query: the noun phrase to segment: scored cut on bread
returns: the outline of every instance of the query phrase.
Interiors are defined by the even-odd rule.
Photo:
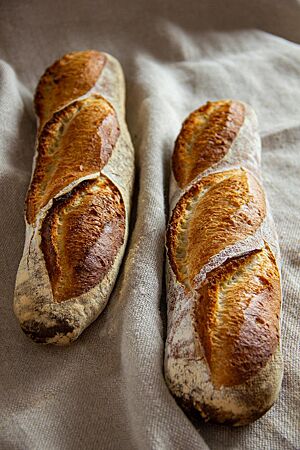
[[[24,332],[36,342],[63,345],[74,341],[82,332],[104,309],[114,285],[123,256],[128,234],[130,206],[134,175],[134,152],[125,120],[125,86],[123,72],[117,60],[108,54],[95,51],[84,51],[67,54],[48,68],[38,83],[34,101],[38,124],[35,154],[31,180],[27,195],[25,209],[26,236],[24,250],[17,274],[14,301],[14,310]]]
[[[250,106],[240,101],[222,100],[208,103],[195,111],[186,119],[176,141],[172,159],[172,171],[170,191],[170,218],[166,234],[167,264],[168,329],[165,350],[165,377],[170,390],[186,410],[198,413],[206,420],[237,425],[244,425],[257,419],[269,409],[277,398],[282,381],[283,367],[280,345],[280,322],[281,296],[278,240],[261,180],[260,161],[261,146],[257,128],[256,115]]]

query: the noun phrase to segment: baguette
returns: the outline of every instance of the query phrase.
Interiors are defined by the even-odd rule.
[[[119,270],[127,240],[131,197],[134,174],[134,151],[125,121],[124,103],[125,99],[125,87],[122,69],[116,59],[107,54],[94,51],[84,51],[67,54],[48,68],[40,80],[35,95],[35,106],[38,122],[36,149],[31,180],[26,200],[25,212],[26,234],[24,250],[17,274],[14,301],[14,311],[24,332],[36,342],[63,345],[73,342],[82,332],[103,310],[108,300]]]
[[[206,420],[238,426],[248,424],[261,416],[272,406],[278,395],[282,381],[283,367],[280,345],[280,322],[281,296],[278,241],[267,200],[261,183],[260,160],[261,145],[257,129],[256,115],[250,106],[240,101],[224,100],[215,102],[209,102],[191,114],[184,123],[175,144],[172,161],[172,174],[170,194],[171,213],[166,236],[167,262],[168,324],[165,352],[165,377],[170,390],[186,410],[200,415]]]

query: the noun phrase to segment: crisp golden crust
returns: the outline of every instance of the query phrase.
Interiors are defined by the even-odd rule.
[[[170,263],[178,281],[188,286],[192,285],[195,277],[209,260],[212,257],[227,247],[253,234],[261,224],[266,214],[266,207],[264,193],[259,183],[250,173],[242,169],[238,169],[219,173],[214,173],[204,178],[189,189],[176,205],[170,221],[167,233],[167,246]]]
[[[191,182],[194,178],[213,165],[221,160],[227,153],[240,128],[244,121],[245,113],[244,107],[242,103],[230,100],[209,102],[192,113],[185,121],[175,144],[172,162],[174,175],[178,185],[182,188]]]
[[[79,97],[87,93],[95,84],[101,73],[106,62],[106,56],[100,52],[94,51],[81,51],[67,54],[49,67],[41,78],[37,87],[34,100],[36,112],[40,120],[41,126],[50,119],[53,113],[57,111]]]
[[[128,217],[131,207],[131,199],[134,177],[134,151],[125,120],[125,87],[123,71],[118,61],[109,54],[105,54],[105,65],[102,72],[97,69],[98,52],[85,52],[64,57],[42,79],[37,90],[36,107],[40,120],[34,164],[33,185],[28,197],[25,244],[17,275],[14,299],[14,311],[24,332],[36,342],[59,345],[66,345],[76,340],[89,324],[95,320],[106,306],[121,264],[128,235]],[[87,65],[79,63],[84,55],[88,55]],[[82,108],[76,112],[79,103]],[[113,146],[112,157],[108,160]],[[102,97],[94,97],[97,92]]]
[[[282,378],[283,369],[280,345],[280,324],[279,319],[281,299],[280,276],[277,261],[279,250],[271,217],[267,209],[263,188],[260,183],[260,143],[255,114],[249,105],[240,102],[222,101],[208,104],[191,114],[184,124],[175,145],[170,194],[172,212],[167,231],[168,332],[165,354],[165,377],[171,392],[189,410],[198,411],[204,419],[238,426],[245,425],[260,417],[272,406],[278,396]]]
[[[84,181],[65,196],[59,197],[54,203],[43,222],[41,233],[42,238],[41,245],[50,279],[55,302],[61,302],[80,295],[90,290],[103,279],[110,269],[120,248],[124,241],[125,227],[125,208],[121,195],[115,185],[106,176],[102,176],[95,181]]]
[[[207,277],[205,282],[198,291],[193,312],[195,319],[195,331],[199,335],[211,373],[211,380],[217,388],[242,384],[261,370],[267,363],[278,347],[279,339],[279,320],[281,297],[279,272],[273,255],[267,245],[264,249],[255,251],[245,256],[232,259],[210,273]]]
[[[104,98],[98,95],[93,95],[86,99],[74,102],[54,115],[44,128],[38,140],[38,153],[36,165],[26,202],[26,217],[29,223],[33,223],[39,211],[43,207],[66,186],[81,177],[100,171],[107,162],[118,138],[120,130],[114,109]]]

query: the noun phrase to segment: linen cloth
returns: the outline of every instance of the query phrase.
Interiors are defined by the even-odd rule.
[[[297,0],[211,1],[207,0],[123,1],[111,0],[63,1],[0,1],[0,299],[0,449],[6,449],[214,449],[300,449],[299,432],[300,412],[299,391],[299,277],[300,113],[300,5]],[[182,122],[189,113],[207,101],[232,97],[250,103],[257,112],[263,147],[262,161],[264,185],[271,205],[280,241],[282,256],[283,311],[282,332],[285,372],[279,400],[265,416],[252,425],[237,429],[188,420],[169,392],[163,378],[163,356],[166,325],[166,309],[164,283],[164,236],[168,210],[168,193],[171,152]],[[56,59],[68,52],[90,48],[109,52],[119,59],[124,69],[127,85],[127,120],[136,151],[136,178],[130,237],[122,269],[109,303],[102,314],[71,347],[61,348],[36,345],[23,335],[13,314],[12,305],[15,277],[24,242],[23,204],[30,177],[35,136],[35,121],[32,105],[33,92],[41,73]]]

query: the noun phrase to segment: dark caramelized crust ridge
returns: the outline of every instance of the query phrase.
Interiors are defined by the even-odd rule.
[[[29,223],[33,223],[39,211],[43,207],[64,188],[81,177],[92,174],[101,170],[107,162],[117,141],[120,131],[115,111],[108,101],[99,95],[93,95],[83,100],[76,101],[56,113],[43,129],[39,137],[38,144],[36,165],[26,202],[26,217]]]
[[[106,61],[106,56],[100,52],[94,51],[81,51],[67,54],[49,67],[41,78],[36,90],[35,99],[35,109],[41,123],[41,127],[50,119],[53,113],[57,111],[79,97],[87,93],[94,86],[102,71]]]
[[[224,101],[209,102],[192,113],[185,121],[175,144],[172,162],[174,175],[177,182],[181,188],[187,185],[196,177],[204,171],[218,162],[227,154],[243,123],[245,114],[244,107],[242,103],[230,100],[222,100]]]
[[[61,302],[80,295],[88,291],[101,282],[112,266],[117,255],[124,241],[125,229],[125,207],[120,193],[114,184],[104,175],[95,180],[84,181],[69,193],[56,199],[43,222],[41,232],[41,247],[45,260],[52,288],[54,302]]]
[[[256,178],[248,172],[242,169],[237,169],[209,175],[193,186],[184,194],[174,209],[167,231],[167,247],[170,263],[178,281],[188,286],[192,286],[195,277],[209,260],[227,247],[253,234],[261,224],[266,214],[266,207],[264,193]]]
[[[267,245],[262,250],[254,251],[245,256],[234,258],[228,261],[218,268],[209,273],[204,283],[197,292],[193,312],[195,319],[195,331],[200,338],[211,373],[212,382],[217,388],[242,384],[257,373],[263,368],[279,346],[279,320],[281,297],[279,273],[274,256]]]

